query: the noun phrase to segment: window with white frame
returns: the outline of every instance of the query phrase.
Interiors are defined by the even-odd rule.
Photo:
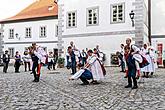
[[[76,27],[77,23],[76,19],[77,15],[76,16],[76,11],[72,12],[68,12],[67,15],[67,28],[71,28]]]
[[[58,25],[56,25],[55,28],[55,33],[56,31],[55,35],[57,38],[58,34]]]
[[[120,3],[120,4],[111,5],[111,23],[121,23],[125,21],[125,14],[124,16],[125,11],[125,7],[124,3]]]
[[[10,56],[12,57],[10,58],[14,58],[14,48],[8,48]]]
[[[31,34],[31,28],[29,27],[25,29],[26,33],[25,31],[25,37],[27,38],[31,38],[32,36],[31,37],[32,32]]]
[[[9,39],[14,39],[14,29],[9,29]]]
[[[96,7],[92,8],[88,8],[87,11],[87,24],[88,26],[97,25],[99,24],[99,7]]]
[[[46,37],[47,35],[46,36],[47,32],[46,26],[41,26],[40,29],[40,37]]]

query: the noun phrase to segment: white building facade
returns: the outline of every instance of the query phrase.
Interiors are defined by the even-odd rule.
[[[33,42],[34,42],[38,43],[36,44],[44,48],[47,52],[51,51],[58,50],[57,43],[58,45],[58,8],[57,4],[54,3],[54,0],[44,1],[46,0],[38,0],[40,1],[36,1],[16,15],[7,19],[0,21],[0,24],[2,24],[1,28],[2,32],[3,44],[3,51],[8,50],[11,55],[11,57],[14,57],[16,51],[20,51],[18,52],[22,55],[27,48],[27,47],[31,46]]]
[[[74,42],[76,46],[80,50],[87,48],[92,49],[98,45],[100,46],[100,50],[106,54],[106,60],[105,64],[107,65],[111,65],[111,54],[115,53],[120,50],[120,45],[121,43],[125,44],[126,37],[127,38],[132,38],[133,42],[134,43],[140,46],[144,43],[145,43],[149,42],[148,38],[147,11],[148,11],[147,6],[147,0],[66,0],[59,0],[58,6],[59,6],[59,31],[60,29],[59,34],[61,31],[61,36],[64,43],[62,44],[66,53],[66,51],[67,45],[68,47],[70,40]],[[134,17],[131,21],[130,14],[132,10],[134,14]],[[132,24],[133,23],[136,25],[132,26]]]
[[[4,50],[9,50],[9,53],[10,51],[12,58],[16,51],[18,51],[22,53],[27,49],[27,47],[31,46],[32,42],[36,42],[37,44],[38,45],[43,47],[47,51],[53,51],[53,49],[57,49],[57,44],[58,40],[57,35],[57,26],[58,22],[57,18],[53,18],[51,19],[31,21],[27,20],[29,21],[19,22],[20,21],[9,23],[5,23],[3,28],[4,32],[3,31],[4,39],[3,37],[4,43]]]

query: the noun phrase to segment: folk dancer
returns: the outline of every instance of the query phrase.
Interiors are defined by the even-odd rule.
[[[33,82],[39,82],[39,79],[38,79],[36,70],[38,66],[38,64],[39,58],[34,54],[34,50],[33,47],[29,47],[28,50],[29,48],[29,53],[30,53],[33,64],[32,67],[32,72],[34,76],[34,78]]]
[[[151,59],[151,61],[148,67],[149,69],[150,74],[151,72],[151,76],[155,73],[157,66],[157,62],[155,56],[155,51],[153,47],[151,45],[149,48],[149,55]]]
[[[141,55],[146,58],[149,63],[151,63],[151,59],[149,53],[147,44],[144,44],[142,48],[141,49]],[[143,77],[147,77],[148,79],[149,70],[148,69],[148,65],[146,66],[142,68],[141,67],[141,72],[143,72]]]
[[[136,66],[135,59],[132,54],[131,49],[129,46],[125,46],[124,51],[125,49],[125,53],[127,54],[125,61],[126,59],[126,64],[127,72],[126,70],[128,77],[127,76],[128,80],[128,84],[129,85],[125,86],[125,88],[129,88],[136,89],[138,88],[136,77],[137,67]],[[132,81],[133,80],[134,85],[132,88]]]
[[[67,55],[67,68],[70,69],[71,67],[72,73],[70,74],[75,74],[76,72],[76,56],[71,46],[69,46],[67,52],[68,52]]]
[[[86,63],[85,68],[80,70],[75,74],[68,79],[72,80],[80,78],[83,83],[83,85],[87,85],[89,84],[88,80],[92,79],[92,82],[90,83],[94,84],[98,84],[97,80],[98,81],[99,81],[103,79],[104,79],[104,77],[102,69],[97,57],[94,55],[92,50],[88,50],[87,55],[88,53],[88,57],[89,56],[87,60],[87,65]]]
[[[41,69],[42,65],[46,63],[46,57],[47,55],[43,48],[41,46],[37,46],[36,43],[32,43],[32,46],[34,50],[34,54],[38,57],[39,60],[38,61],[37,74],[37,81],[39,81],[41,72]]]

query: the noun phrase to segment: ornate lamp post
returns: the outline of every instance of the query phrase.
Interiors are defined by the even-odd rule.
[[[134,27],[135,23],[134,22],[134,18],[135,14],[132,9],[131,13],[129,13],[131,21],[132,21],[132,27]]]

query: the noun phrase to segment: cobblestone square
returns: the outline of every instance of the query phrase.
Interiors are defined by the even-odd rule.
[[[30,75],[29,72],[23,72],[23,67],[21,67],[22,73],[13,73],[14,69],[13,67],[10,67],[8,73],[0,73],[0,110],[165,110],[165,87],[164,89],[165,82],[165,78],[164,69],[158,69],[152,78],[147,78],[149,79],[143,78],[138,80],[138,84],[139,88],[136,90],[129,89],[125,89],[124,86],[127,85],[127,79],[124,79],[124,73],[120,73],[119,67],[107,67],[107,75],[104,81],[103,81],[98,85],[92,85],[82,86],[80,80],[73,81],[69,81],[68,79],[70,75],[70,71],[65,69],[58,69],[59,73],[57,72],[53,72],[47,71],[45,67],[43,68],[40,82],[36,83],[32,82],[33,78],[33,75]]]

